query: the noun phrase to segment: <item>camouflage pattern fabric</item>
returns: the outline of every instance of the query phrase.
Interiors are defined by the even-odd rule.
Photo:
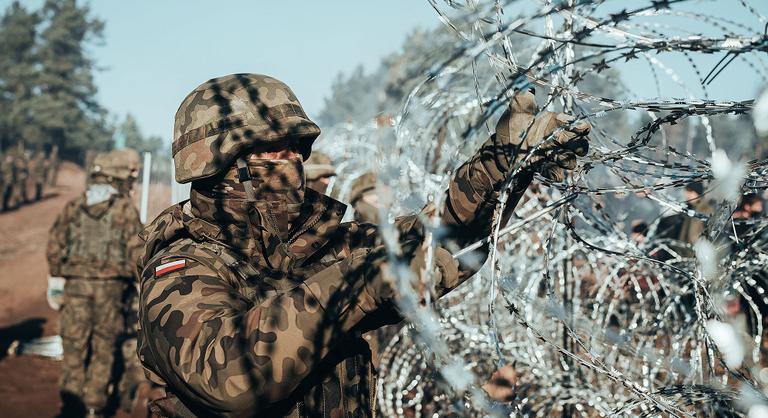
[[[131,411],[136,392],[140,384],[146,381],[143,368],[137,356],[137,337],[124,339],[120,347],[123,363],[123,372],[117,388],[118,390],[120,402],[120,408],[127,412]]]
[[[108,395],[107,390],[113,365],[116,340],[123,328],[121,300],[125,285],[124,281],[86,278],[68,278],[64,290],[64,300],[60,320],[60,334],[62,338],[63,356],[60,383],[61,391],[82,400],[85,406],[100,411],[106,404]]]
[[[4,211],[11,209],[13,202],[12,202],[14,186],[16,182],[15,171],[15,165],[13,161],[13,155],[10,153],[5,153],[0,160],[0,177],[2,178],[2,182],[0,182],[0,197],[2,200],[0,209]]]
[[[132,246],[139,245],[135,237],[142,228],[137,210],[129,197],[121,195],[116,196],[106,202],[90,206],[85,205],[84,195],[70,201],[59,215],[50,230],[47,251],[47,256],[51,275],[61,277],[82,277],[112,279],[119,277],[127,278],[135,276],[135,259],[129,255],[136,251]]]
[[[17,204],[22,203],[28,203],[29,201],[28,189],[29,183],[29,160],[27,154],[21,147],[13,156],[13,162],[15,166],[15,182],[14,189],[16,192],[15,200]]]
[[[58,145],[53,145],[47,159],[48,164],[48,170],[47,181],[50,186],[56,186],[60,164],[60,161],[58,155]]]
[[[44,155],[40,150],[34,154],[28,165],[29,169],[30,182],[35,186],[34,200],[39,201],[43,195],[43,189],[46,182],[48,167],[48,162]]]
[[[328,188],[331,182],[331,178],[336,176],[335,168],[333,166],[330,158],[325,154],[315,150],[304,163],[304,171],[306,174],[306,183],[307,187],[311,188],[320,193],[326,194]],[[330,194],[335,198],[335,192]]]
[[[139,304],[138,288],[134,283],[126,287],[123,297],[123,304],[124,308],[123,313],[124,323],[122,333],[122,343],[120,344],[121,358],[123,362],[123,371],[118,386],[118,390],[120,402],[120,407],[129,413],[138,387],[142,382],[146,382],[142,366],[138,359],[137,348],[138,344],[137,339],[137,327]]]
[[[380,269],[386,258],[374,225],[340,224],[345,206],[308,188],[294,238],[283,244],[258,225],[250,224],[246,210],[237,200],[215,200],[192,190],[192,200],[169,208],[142,232],[146,252],[140,261],[141,289],[139,356],[151,381],[167,389],[168,396],[154,405],[155,412],[162,416],[373,416],[373,372],[370,349],[359,334],[400,320],[391,303],[392,292]],[[446,221],[470,240],[490,231],[492,200],[496,185],[486,176],[471,177],[478,167],[460,170],[467,178],[458,178],[449,195],[453,208]],[[442,279],[437,296],[445,294],[474,272],[470,267],[458,265],[446,250],[438,251],[438,266]],[[415,215],[397,220],[406,255],[413,253],[421,241],[421,227]],[[173,262],[184,263],[181,269],[160,275],[155,274]]]
[[[212,176],[230,168],[237,157],[255,145],[279,141],[289,138],[301,140],[304,157],[309,157],[312,142],[320,133],[319,127],[307,117],[299,101],[289,87],[279,80],[267,76],[255,74],[235,74],[206,81],[184,99],[176,114],[172,150],[174,159],[176,180],[183,183]]]

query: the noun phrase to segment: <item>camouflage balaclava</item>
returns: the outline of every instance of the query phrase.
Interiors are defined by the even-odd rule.
[[[272,248],[288,242],[302,208],[305,192],[305,179],[301,157],[286,159],[261,159],[244,157],[237,158],[237,163],[220,178],[193,182],[191,197],[192,213],[196,216],[223,227],[227,243],[240,250],[248,256],[260,258],[264,252],[261,248]]]

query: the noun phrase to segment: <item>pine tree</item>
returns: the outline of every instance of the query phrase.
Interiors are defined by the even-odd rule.
[[[35,92],[35,85],[39,70],[36,60],[35,47],[37,32],[37,26],[40,22],[39,14],[28,10],[18,2],[13,2],[7,9],[0,22],[0,151],[7,150],[19,140],[26,140],[30,143],[29,128],[34,124],[31,106],[31,102]]]
[[[108,148],[111,141],[111,135],[106,126],[106,111],[101,107],[96,98],[97,89],[93,81],[94,62],[86,53],[86,45],[102,40],[103,22],[90,16],[89,6],[79,6],[75,0],[47,0],[41,10],[45,26],[41,33],[38,54],[40,61],[40,73],[38,81],[39,95],[35,98],[33,111],[41,140],[49,143],[58,144],[63,158],[81,160],[86,149],[101,150]]]
[[[120,125],[118,129],[124,137],[126,147],[131,148],[143,153],[144,152],[159,153],[163,148],[163,139],[157,136],[144,136],[136,120],[131,114],[127,114],[124,121]]]

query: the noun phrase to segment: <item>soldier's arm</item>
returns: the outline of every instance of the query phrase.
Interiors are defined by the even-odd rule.
[[[494,147],[493,138],[489,138],[475,155],[463,164],[457,171],[448,189],[445,209],[442,215],[442,222],[448,231],[448,238],[454,240],[462,247],[491,235],[494,224],[494,212],[499,202],[500,191],[511,172],[512,168],[504,164],[499,164],[493,153],[488,151]],[[532,170],[521,170],[512,180],[512,185],[504,210],[501,214],[501,225],[505,225],[533,179]],[[472,254],[474,261],[470,263],[459,262],[459,271],[460,277],[457,284],[462,282],[476,272],[478,257],[483,260],[488,256],[488,246],[482,246]]]
[[[124,242],[126,245],[126,252],[127,256],[125,262],[124,270],[127,274],[127,277],[132,277],[137,278],[136,269],[136,263],[143,249],[143,241],[140,239],[139,234],[143,228],[138,211],[129,198],[126,209],[126,219],[124,233]]]
[[[141,360],[147,368],[164,379],[174,393],[193,411],[204,412],[206,416],[256,416],[269,413],[270,406],[287,398],[332,348],[347,338],[350,331],[366,315],[360,305],[365,305],[365,292],[361,292],[359,286],[349,284],[345,276],[353,256],[348,261],[337,264],[317,274],[290,291],[261,298],[246,298],[212,269],[189,259],[163,259],[161,264],[151,262],[143,272],[140,319],[143,345]],[[156,277],[169,262],[184,263],[183,269]]]
[[[46,251],[47,260],[49,265],[49,274],[55,277],[60,275],[60,268],[65,260],[67,244],[69,240],[69,228],[77,208],[77,202],[71,200],[57,217],[54,223],[50,229]]]

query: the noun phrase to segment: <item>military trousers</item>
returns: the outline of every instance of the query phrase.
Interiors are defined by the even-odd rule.
[[[77,278],[68,278],[64,290],[64,297],[60,320],[60,331],[63,347],[63,359],[60,380],[60,388],[62,392],[79,398],[86,408],[99,411],[105,407],[108,399],[108,390],[114,359],[116,341],[123,329],[122,306],[122,296],[126,283],[120,280]]]

